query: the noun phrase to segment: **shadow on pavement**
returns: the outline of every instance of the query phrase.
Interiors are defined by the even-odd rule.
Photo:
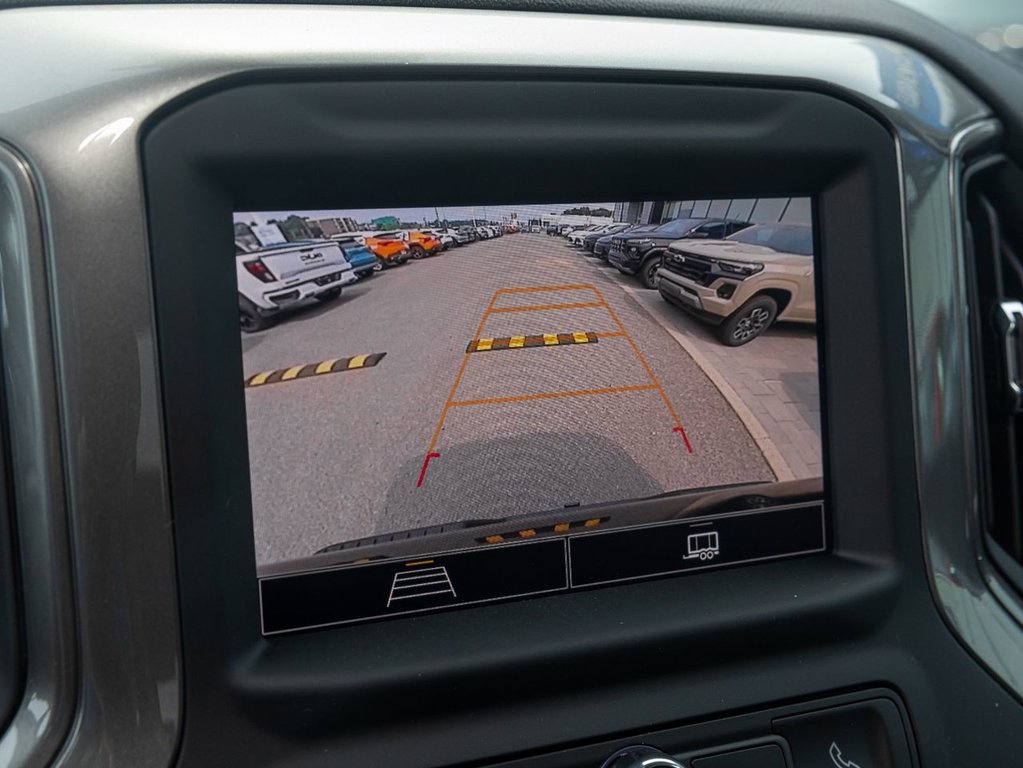
[[[816,337],[816,325],[808,323],[795,323],[782,321],[771,326],[764,332],[760,338],[788,338],[811,339]]]
[[[273,332],[276,327],[286,323],[290,324],[308,322],[313,320],[368,293],[373,281],[380,278],[377,276],[369,279],[362,278],[355,283],[343,288],[341,296],[332,301],[322,302],[310,298],[279,311],[268,328],[259,332],[248,334],[242,334],[242,342],[243,352],[247,352],[258,346],[263,337]]]
[[[440,457],[432,460],[420,488],[417,484],[424,457],[417,457],[398,467],[375,526],[376,535],[457,521],[508,517],[562,509],[565,505],[582,504],[646,497],[661,493],[664,489],[623,450],[607,438],[587,433],[550,432],[467,442],[444,448]]]
[[[266,331],[255,333],[241,333],[241,344],[243,356],[258,347],[263,341],[265,337]]]
[[[362,278],[354,284],[344,287],[341,296],[334,300],[325,302],[320,302],[314,299],[308,299],[300,305],[288,309],[280,314],[274,325],[286,322],[291,323],[300,323],[312,321],[323,315],[347,304],[369,293],[374,280],[379,279],[379,275],[368,279]]]

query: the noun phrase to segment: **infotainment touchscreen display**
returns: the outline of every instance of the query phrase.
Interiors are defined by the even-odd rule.
[[[577,590],[820,552],[828,548],[821,432],[817,270],[811,199],[796,197],[585,202],[236,212],[234,230],[254,536],[265,635]]]

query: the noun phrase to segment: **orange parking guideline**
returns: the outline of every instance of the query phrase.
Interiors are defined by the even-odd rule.
[[[445,419],[466,368],[471,355],[465,353],[463,359],[450,390],[427,451],[427,463],[430,455],[435,453],[435,448]],[[487,319],[493,310],[498,294],[494,293],[478,325],[473,340],[479,340]],[[420,486],[422,481],[422,474],[420,480]]]
[[[571,284],[567,285],[503,288],[495,291],[478,325],[471,343],[479,341],[489,315],[496,313],[558,309],[602,307],[606,310],[619,330],[615,332],[593,334],[598,338],[626,338],[650,379],[650,384],[547,393],[458,401],[454,399],[470,358],[468,350],[464,355],[432,436],[416,487],[422,486],[430,459],[441,456],[435,450],[448,412],[454,407],[498,404],[569,397],[574,397],[656,390],[660,395],[675,424],[673,431],[680,432],[688,452],[692,454],[692,448],[680,419],[658,379],[637,345],[601,292],[593,284]],[[581,302],[513,307],[494,307],[500,295],[560,291],[590,290],[599,298],[598,302]]]
[[[593,286],[588,284],[572,284],[570,285],[560,285],[548,286],[526,287],[504,288],[496,290],[496,294],[521,293],[559,291],[576,290],[593,289]]]
[[[498,404],[570,397],[580,397],[596,395],[634,392],[658,389],[656,384],[639,385],[556,392],[549,392],[521,395],[470,400],[454,401],[450,403],[450,407],[460,407]]]
[[[555,304],[537,305],[530,305],[503,307],[497,307],[492,310],[493,313],[505,313],[525,311],[560,310],[565,309],[588,308],[595,308],[603,306],[601,302],[582,302]]]
[[[595,286],[589,286],[598,297],[613,320],[629,343],[651,380],[656,386],[664,403],[676,424],[673,431],[678,431],[682,436],[688,452],[692,454],[692,447],[679,417],[665,391],[637,345],[603,295]]]

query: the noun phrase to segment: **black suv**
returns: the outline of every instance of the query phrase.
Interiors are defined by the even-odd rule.
[[[613,238],[607,260],[623,273],[636,275],[646,288],[655,288],[655,276],[670,242],[685,238],[722,239],[749,226],[748,222],[715,218],[680,218],[665,223],[652,230],[644,232],[627,232]]]
[[[634,225],[627,223],[614,224],[610,229],[595,232],[585,235],[582,239],[582,246],[585,251],[590,252],[594,252],[596,243],[601,237],[611,237],[632,229]]]

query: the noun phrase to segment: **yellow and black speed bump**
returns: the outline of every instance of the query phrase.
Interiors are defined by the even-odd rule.
[[[350,358],[337,358],[316,363],[263,372],[247,378],[244,383],[246,388],[251,388],[316,376],[361,369],[376,366],[387,353],[361,354]]]
[[[556,534],[563,534],[572,531],[592,530],[611,519],[608,517],[601,517],[565,522],[561,522],[551,525],[540,527],[527,528],[506,533],[492,534],[476,539],[477,543],[484,544],[495,544],[526,539],[530,539],[545,535]]]
[[[598,335],[590,332],[574,332],[572,333],[565,333],[519,336],[499,338],[481,338],[468,342],[466,353],[476,352],[538,347],[580,344],[598,343]]]

